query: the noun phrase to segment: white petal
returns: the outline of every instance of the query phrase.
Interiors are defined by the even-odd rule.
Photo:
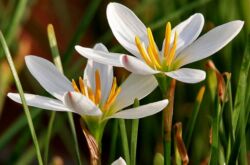
[[[71,113],[71,110],[65,107],[63,103],[61,101],[54,99],[42,96],[31,94],[24,94],[27,105],[43,109],[55,111],[70,111]],[[18,93],[8,93],[8,95],[7,96],[14,101],[19,103],[22,104],[20,96]]]
[[[121,157],[120,158],[114,161],[111,165],[126,165],[126,164],[125,160]]]
[[[184,68],[180,68],[180,69],[170,72],[166,72],[165,74],[170,77],[179,81],[187,83],[197,83],[205,79],[206,77],[206,73],[204,71],[196,69]]]
[[[105,51],[95,50],[93,49],[80,46],[75,46],[76,51],[81,55],[88,59],[104,64],[106,64],[118,67],[122,67],[122,64],[121,64],[119,59],[122,54],[116,53],[108,53]]]
[[[148,104],[134,108],[128,109],[121,111],[118,112],[109,118],[116,118],[131,119],[135,119],[142,118],[153,115],[159,112],[164,109],[167,105],[168,103],[168,99],[164,100]]]
[[[134,73],[130,74],[128,78],[122,83],[121,88],[121,93],[118,95],[116,100],[114,104],[114,109],[120,110],[132,104],[136,98],[140,100],[141,99],[145,97],[149,94],[156,88],[158,84],[157,81],[153,75],[149,75],[145,76],[146,75],[141,75],[133,74]]]
[[[31,73],[44,89],[48,92],[55,97],[60,100],[62,100],[64,93],[68,91],[73,91],[73,89],[71,85],[71,82],[62,74],[61,74],[53,64],[47,60],[36,56],[26,56],[25,59],[26,64],[28,68]]]
[[[107,16],[108,22],[113,33],[116,38],[123,47],[131,53],[136,56],[140,57],[138,50],[135,44],[135,36],[139,36],[142,41],[146,43],[147,43],[147,34],[145,25],[141,22],[139,18],[128,8],[118,3],[110,3],[107,7]]]
[[[178,36],[176,52],[176,55],[189,45],[195,40],[196,40],[199,35],[201,32],[204,25],[204,18],[202,14],[198,13],[195,14],[191,16],[186,20],[181,23],[174,28],[171,33],[172,39],[172,43],[174,39],[175,32],[177,32]]]
[[[73,111],[81,115],[85,115],[96,116],[102,115],[102,113],[101,111],[93,102],[83,95],[77,92],[66,92],[64,96],[64,101],[63,101],[66,106]]]
[[[154,70],[150,67],[143,61],[135,57],[127,55],[122,55],[120,59],[122,64],[124,67],[124,68],[133,73],[144,75],[149,75],[159,73],[159,71],[155,70]]]
[[[110,65],[101,64],[93,61],[94,60],[88,60],[84,73],[84,79],[87,80],[88,87],[89,85],[94,92],[95,90],[95,74],[96,70],[98,70],[100,74],[101,84],[101,103],[104,103],[106,100],[110,92],[112,84],[113,78],[113,67]],[[94,48],[96,50],[100,50],[106,52],[108,52],[107,48],[102,44],[96,44]]]
[[[225,46],[227,44],[239,33],[243,26],[244,22],[242,21],[233,21],[219,26],[209,31],[209,32],[202,36],[198,39],[192,44],[182,51],[175,60],[176,65],[179,67],[183,66],[183,65],[191,63],[205,58],[215,53]]]

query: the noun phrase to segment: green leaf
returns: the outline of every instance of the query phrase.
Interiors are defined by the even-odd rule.
[[[28,126],[29,124],[30,131],[33,141],[34,144],[36,149],[37,158],[40,165],[44,164],[43,163],[39,146],[37,138],[34,127],[30,112],[25,99],[23,89],[20,81],[16,70],[10,53],[6,42],[2,33],[1,31],[0,33],[0,37],[1,43],[3,47],[8,62],[12,73],[17,87],[18,91],[20,95],[21,100],[25,114],[28,121]]]

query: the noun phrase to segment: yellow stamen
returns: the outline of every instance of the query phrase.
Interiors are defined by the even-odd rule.
[[[81,77],[79,77],[79,84],[81,92],[83,95],[86,95],[84,83]]]
[[[155,56],[155,54],[153,52],[151,47],[149,45],[148,49],[148,53],[152,62],[154,65],[154,67],[155,65],[157,69],[161,69],[162,68],[160,64]],[[157,56],[158,58],[158,55]]]
[[[96,86],[95,91],[95,101],[97,105],[100,101],[101,95],[101,85],[100,74],[98,70],[96,70],[95,75],[95,82]]]
[[[142,57],[146,63],[150,66],[152,66],[152,64],[147,54],[147,53],[142,45],[142,44],[138,36],[135,37],[135,42],[138,49]]]
[[[171,25],[169,21],[166,26],[165,37],[164,53],[164,54],[167,59],[168,57],[170,44],[171,34]]]
[[[159,62],[158,51],[158,49],[155,43],[154,38],[152,32],[150,28],[147,28],[147,31],[149,43],[149,47],[151,47],[153,53],[157,61]]]
[[[114,102],[121,91],[121,89],[122,88],[118,87],[112,97],[110,97],[110,98],[107,102],[104,107],[104,109],[109,109],[110,107]]]
[[[72,78],[72,85],[73,89],[77,92],[80,92],[79,88],[77,87],[76,83]]]
[[[108,96],[107,103],[109,101],[114,94],[117,86],[117,82],[115,77],[114,76],[112,86],[109,97]]]
[[[173,45],[171,49],[168,58],[167,56],[166,65],[169,66],[170,66],[170,65],[172,62],[174,58],[175,53],[177,45],[177,36],[178,38],[177,32],[175,32],[174,41]]]
[[[91,88],[88,87],[88,98],[94,102],[95,104],[95,97],[93,92]]]

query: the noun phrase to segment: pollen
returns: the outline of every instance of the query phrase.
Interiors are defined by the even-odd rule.
[[[175,31],[173,43],[171,45],[171,33],[172,35],[171,25],[169,21],[166,25],[165,37],[164,48],[163,53],[162,51],[162,56],[160,56],[160,53],[155,42],[152,32],[150,28],[147,28],[147,33],[148,43],[143,43],[137,35],[135,38],[135,43],[140,54],[142,58],[145,62],[147,64],[152,68],[158,70],[163,70],[163,68],[169,68],[171,65],[175,56],[175,51],[176,53],[178,35]],[[144,44],[148,44],[146,48]]]

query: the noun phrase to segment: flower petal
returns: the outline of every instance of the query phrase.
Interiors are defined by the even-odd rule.
[[[66,106],[73,111],[81,115],[85,115],[96,116],[102,115],[102,113],[100,109],[90,100],[85,96],[77,92],[66,92],[64,96],[64,100],[63,101]]]
[[[122,83],[121,87],[121,91],[116,100],[114,103],[114,109],[120,110],[132,104],[136,98],[140,100],[141,99],[145,97],[149,94],[156,88],[158,84],[157,81],[153,75],[149,75],[145,76],[146,75],[141,75],[133,74],[134,73],[130,74],[128,78]]]
[[[121,157],[118,157],[120,158],[116,160],[110,165],[126,165],[126,164],[125,160]]]
[[[202,36],[189,46],[182,51],[175,60],[175,64],[179,67],[205,58],[215,53],[225,46],[227,44],[239,33],[243,26],[244,22],[242,21],[233,21],[219,26],[211,30],[207,33]]]
[[[188,18],[188,19],[179,24],[172,30],[171,34],[172,38],[172,43],[174,39],[175,32],[177,32],[178,36],[176,52],[177,57],[179,52],[180,52],[189,45],[195,40],[196,40],[199,35],[201,32],[204,25],[204,18],[202,14],[198,13],[196,13]]]
[[[122,64],[121,64],[119,59],[122,54],[116,53],[107,53],[106,51],[102,51],[93,49],[80,46],[76,45],[78,46],[75,46],[76,51],[81,55],[88,59],[104,64],[106,64],[118,67],[122,67]]]
[[[72,112],[71,110],[65,107],[61,101],[54,99],[42,96],[31,94],[24,93],[25,97],[25,98],[27,105],[34,107],[35,107],[48,110],[57,111],[67,111]],[[18,103],[22,104],[20,96],[18,93],[8,93],[8,95],[7,96],[14,101]]]
[[[95,79],[95,74],[96,70],[98,70],[100,74],[101,84],[101,103],[104,103],[106,100],[108,96],[111,89],[113,78],[113,67],[110,65],[101,64],[93,61],[94,60],[88,60],[84,73],[84,79],[87,80],[87,84],[90,86],[93,91],[95,91],[95,84],[96,80]],[[106,47],[102,44],[96,44],[94,48],[96,50],[100,50],[108,53],[108,51]]]
[[[73,89],[71,85],[71,82],[62,74],[61,74],[53,64],[47,60],[36,56],[26,56],[25,59],[26,64],[29,70],[34,77],[40,84],[45,90],[55,97],[60,100],[62,100],[64,93],[68,91],[73,91]]]
[[[127,50],[134,55],[139,57],[140,59],[140,55],[137,48],[135,44],[135,37],[138,36],[143,42],[147,43],[147,34],[145,25],[141,22],[139,18],[128,8],[125,6],[118,3],[110,3],[107,7],[107,17],[109,25],[114,35],[120,44]]]
[[[184,68],[180,68],[180,69],[173,71],[164,73],[168,76],[179,81],[187,83],[197,83],[205,79],[206,77],[206,73],[204,71],[196,69]]]
[[[109,118],[116,118],[131,119],[135,119],[142,118],[153,115],[159,112],[164,109],[167,105],[168,104],[168,100],[166,99],[164,100],[148,104],[134,108],[128,109],[121,111],[118,112]]]
[[[124,56],[121,56],[120,60],[125,69],[126,69],[131,72],[134,73],[144,75],[149,75],[159,73],[159,71],[155,70],[154,70],[146,64],[146,63],[139,59],[135,57],[127,55],[122,55]]]

